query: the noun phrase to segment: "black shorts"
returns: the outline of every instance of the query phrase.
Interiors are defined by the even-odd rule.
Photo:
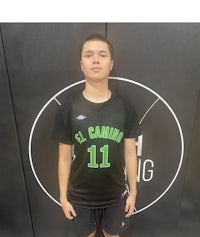
[[[77,215],[74,219],[70,221],[70,227],[72,232],[78,236],[76,237],[86,237],[95,231],[99,227],[107,232],[108,234],[113,235],[118,235],[124,232],[128,227],[130,222],[130,218],[126,218],[125,215],[125,200],[121,201],[119,204],[115,206],[105,208],[101,208],[95,209],[78,207],[73,205]]]

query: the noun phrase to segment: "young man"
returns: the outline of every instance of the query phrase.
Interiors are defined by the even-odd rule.
[[[113,67],[113,47],[103,36],[96,34],[88,37],[82,45],[80,54],[81,58],[80,65],[86,79],[85,88],[80,95],[70,96],[69,100],[61,106],[56,116],[52,135],[59,143],[59,157],[58,170],[59,178],[60,200],[65,216],[70,220],[73,231],[80,237],[94,237],[97,225],[101,227],[105,237],[118,237],[121,233],[127,229],[130,217],[133,213],[135,205],[136,193],[136,177],[137,165],[135,139],[139,134],[139,127],[136,113],[132,105],[127,100],[110,90],[108,82],[108,77]],[[125,176],[125,167],[128,179],[128,187]],[[72,145],[74,148],[74,156],[72,160]]]

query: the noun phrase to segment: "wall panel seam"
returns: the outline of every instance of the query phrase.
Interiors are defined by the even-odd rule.
[[[29,195],[27,189],[27,184],[25,174],[24,166],[22,156],[21,143],[20,145],[19,131],[17,123],[16,113],[15,109],[14,100],[12,92],[12,88],[10,79],[8,66],[6,54],[6,50],[5,47],[3,34],[2,29],[2,24],[0,24],[0,38],[2,42],[2,47],[4,60],[7,77],[8,84],[10,97],[14,120],[16,132],[17,140],[19,149],[21,165],[24,181],[26,195],[27,195],[28,206],[30,218],[32,230],[33,236],[35,237],[33,223],[33,219],[32,219],[30,203]]]

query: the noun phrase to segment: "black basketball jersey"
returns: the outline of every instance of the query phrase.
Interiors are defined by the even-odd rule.
[[[124,143],[124,138],[133,138],[139,135],[139,126],[136,112],[132,104],[117,94],[112,93],[111,99],[103,103],[93,103],[85,99],[82,94],[75,96],[71,96],[69,100],[62,104],[56,116],[52,132],[52,137],[62,143],[74,145],[74,153],[70,176],[69,180],[68,195],[69,200],[74,204],[87,207],[103,207],[113,205],[122,199],[127,193],[127,189],[125,176]]]

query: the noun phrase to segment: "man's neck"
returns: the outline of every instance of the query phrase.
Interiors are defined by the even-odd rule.
[[[108,87],[108,81],[103,81],[98,83],[94,82],[96,83],[87,82],[86,80],[85,87],[85,88],[83,92],[83,96],[88,100],[95,103],[101,103],[105,102],[110,99],[111,96],[111,92]]]

